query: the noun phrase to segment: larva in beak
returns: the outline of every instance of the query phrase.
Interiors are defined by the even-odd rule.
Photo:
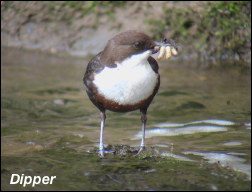
[[[154,49],[155,52],[157,52],[161,49],[160,48],[159,46],[155,46]]]
[[[173,56],[177,56],[178,54],[177,50],[175,49],[177,48],[172,47],[171,50],[171,52]]]
[[[166,47],[164,46],[163,45],[160,49],[160,53],[158,57],[156,58],[159,60],[161,60],[165,53],[165,51]]]
[[[170,46],[166,46],[168,47],[165,47],[166,54],[166,58],[167,60],[171,58],[171,50],[172,50]]]

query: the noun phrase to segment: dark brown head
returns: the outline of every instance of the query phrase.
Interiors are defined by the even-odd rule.
[[[101,62],[105,65],[111,66],[115,65],[115,61],[120,62],[126,58],[127,58],[132,55],[141,53],[148,50],[154,51],[155,43],[149,36],[141,32],[133,30],[123,32],[110,39],[107,44],[101,55]]]

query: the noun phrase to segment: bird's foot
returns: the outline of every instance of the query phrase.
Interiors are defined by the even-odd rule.
[[[140,147],[136,155],[138,155],[145,150],[145,146],[140,146]]]
[[[104,151],[102,150],[99,151],[99,156],[102,157],[104,157]]]
[[[100,145],[99,150],[99,155],[100,157],[104,157],[104,146],[102,145]]]

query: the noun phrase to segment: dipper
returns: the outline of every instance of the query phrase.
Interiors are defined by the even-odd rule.
[[[108,41],[108,42],[104,49],[93,58],[92,58],[88,64],[83,80],[86,91],[93,104],[100,110],[101,118],[101,125],[100,138],[99,153],[103,158],[104,154],[103,134],[106,116],[106,109],[115,112],[127,112],[137,110],[139,109],[142,114],[141,116],[142,128],[142,138],[140,147],[138,153],[139,153],[144,149],[145,143],[145,132],[147,117],[147,110],[158,90],[160,85],[160,76],[158,72],[158,63],[151,55],[159,51],[157,48],[164,44],[155,42],[147,35],[138,31],[133,30],[120,33]]]

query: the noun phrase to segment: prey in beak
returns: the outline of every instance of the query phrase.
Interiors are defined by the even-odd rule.
[[[177,56],[178,54],[178,49],[176,44],[175,43],[171,43],[166,39],[165,39],[161,42],[159,42],[155,41],[155,45],[156,44],[154,48],[152,53],[154,54],[158,52],[159,50],[160,52],[157,58],[159,60],[161,60],[164,56],[165,54],[165,59],[167,59],[167,60],[171,58],[171,56]]]

